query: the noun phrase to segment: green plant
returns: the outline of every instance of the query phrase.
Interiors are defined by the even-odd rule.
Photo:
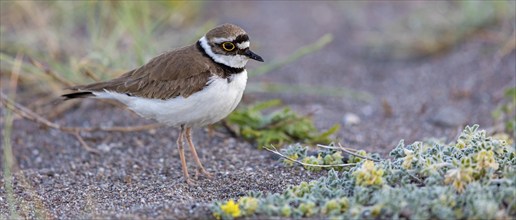
[[[321,49],[325,47],[325,46],[333,41],[333,35],[328,33],[321,37],[316,41],[310,44],[308,44],[300,48],[293,52],[287,57],[283,59],[278,60],[262,66],[256,69],[250,73],[250,76],[257,76],[262,75],[268,73],[285,65],[293,62],[297,60],[306,55],[316,52]]]
[[[302,158],[308,157],[307,156],[307,147],[305,147],[299,144],[295,144],[293,145],[289,145],[288,147],[281,149],[281,152],[287,157],[281,159],[283,164],[288,167],[293,166],[294,166],[295,162],[294,161],[299,159],[304,160]]]
[[[390,153],[391,159],[382,159],[378,162],[363,159],[354,167],[340,173],[335,170],[329,170],[328,175],[317,180],[289,187],[281,193],[263,195],[252,191],[249,196],[257,199],[259,205],[254,214],[245,216],[285,216],[297,218],[306,217],[314,217],[334,219],[369,219],[373,218],[386,219],[508,219],[516,215],[516,197],[514,191],[516,184],[516,155],[514,145],[510,145],[506,142],[486,135],[486,131],[478,129],[478,125],[466,127],[456,142],[446,144],[441,141],[432,139],[407,145],[402,140]],[[285,154],[299,152],[299,156],[306,155],[306,151],[298,147],[283,150]]]
[[[293,161],[300,161],[305,164],[304,168],[310,171],[320,171],[323,169],[330,169],[341,170],[345,168],[337,165],[343,164],[344,158],[341,151],[339,151],[332,149],[326,149],[318,151],[315,155],[307,155],[308,147],[298,144],[294,144],[280,150],[280,153],[284,156],[281,160],[284,165],[288,166],[292,166],[296,163]],[[324,167],[318,166],[319,165],[324,165]],[[333,144],[329,145],[333,147]]]
[[[3,181],[2,187],[5,192],[6,196],[6,204],[8,205],[9,213],[9,218],[14,219],[20,218],[18,214],[17,209],[16,199],[14,191],[14,180],[13,169],[15,166],[15,157],[13,153],[12,142],[12,137],[13,125],[14,119],[12,110],[6,107],[3,113],[3,126],[2,135],[3,139],[2,144],[2,149],[3,153],[2,157],[3,173],[2,177]],[[10,80],[9,86],[11,91],[15,91],[17,86],[18,80],[18,74],[20,69],[21,61],[22,57],[17,57],[15,64],[12,71],[13,73]],[[16,94],[13,92],[9,93],[9,98],[14,99]],[[4,216],[0,216],[0,217],[4,218]]]
[[[217,219],[230,219],[238,217],[240,217],[242,213],[241,209],[239,204],[234,202],[233,200],[230,200],[224,203],[216,203],[214,207],[216,211],[213,212],[213,216]],[[248,213],[251,214],[253,213]]]
[[[276,145],[282,145],[288,143],[301,142],[309,144],[320,143],[326,144],[331,142],[329,136],[337,132],[340,126],[336,124],[326,131],[321,133],[316,129],[310,116],[301,116],[294,112],[288,107],[283,108],[264,115],[263,112],[273,107],[278,107],[282,102],[278,100],[271,100],[250,106],[238,109],[228,116],[225,121],[229,127],[238,135],[257,144],[259,148],[273,144]]]
[[[385,23],[379,27],[370,28],[364,23],[365,19],[353,18],[356,22],[356,25],[362,25],[366,31],[361,34],[359,44],[362,44],[363,49],[371,55],[380,59],[411,59],[437,55],[449,50],[458,44],[467,40],[476,34],[495,25],[499,25],[505,21],[511,21],[515,19],[516,12],[515,1],[459,1],[455,2],[443,1],[433,2],[433,4],[421,5],[416,6],[405,14],[400,15],[399,19],[379,21]],[[504,35],[503,40],[511,39],[512,29],[508,29],[501,32]],[[348,14],[357,16],[356,12]]]
[[[375,167],[375,165],[373,161],[366,160],[359,169],[355,170],[352,174],[355,178],[356,180],[356,184],[362,186],[380,186],[384,183],[383,182],[384,169]]]
[[[313,171],[317,171],[335,169],[333,170],[341,171],[348,167],[355,165],[355,164],[368,159],[378,161],[379,155],[377,154],[368,154],[362,150],[353,150],[353,152],[349,149],[343,147],[339,144],[338,148],[334,143],[327,146],[325,145],[318,145],[318,147],[324,148],[310,155],[308,153],[308,146],[303,146],[300,144],[293,144],[281,149],[279,152],[273,148],[265,148],[269,151],[283,157],[280,159],[285,166],[292,166],[296,163],[301,164],[306,170]],[[344,152],[351,155],[347,158],[346,158],[341,154]],[[344,161],[348,161],[348,163],[344,165]]]
[[[508,134],[512,134],[516,135],[516,87],[506,88],[504,95],[506,99],[496,107],[491,113],[494,120],[499,124],[504,124],[504,129]]]
[[[180,38],[174,32],[162,30],[176,30],[194,19],[200,8],[201,2],[186,3],[177,1],[167,2],[127,2],[123,3],[112,1],[85,1],[79,2],[59,1],[49,2],[27,1],[1,2],[0,12],[8,19],[3,19],[0,34],[0,55],[1,69],[6,72],[14,65],[15,54],[22,53],[25,57],[21,66],[20,76],[25,86],[37,91],[38,95],[50,93],[53,97],[62,92],[63,82],[87,82],[93,80],[85,72],[93,72],[100,80],[111,78],[122,73],[132,67],[136,67],[163,50],[163,46],[170,47],[170,42],[180,45],[184,42],[189,42],[195,37],[187,34],[185,38]],[[55,80],[57,75],[62,80]]]

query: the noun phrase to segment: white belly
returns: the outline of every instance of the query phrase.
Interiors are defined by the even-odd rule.
[[[200,91],[185,98],[181,96],[169,100],[151,99],[145,99],[140,97],[130,96],[110,91],[93,93],[99,98],[108,98],[117,100],[125,104],[130,109],[143,117],[157,120],[158,122],[173,126],[179,126],[183,124],[187,127],[197,127],[212,124],[223,119],[233,111],[241,100],[247,81],[247,73],[245,70],[241,73],[232,75],[228,84],[228,80],[217,76],[210,77],[209,85]]]

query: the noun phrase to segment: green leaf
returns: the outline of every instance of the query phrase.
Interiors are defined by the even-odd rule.
[[[515,103],[516,101],[516,87],[511,87],[513,88],[509,88],[505,90],[505,96],[509,98],[512,98]]]
[[[301,142],[314,144],[316,143],[327,144],[331,142],[329,136],[338,131],[340,126],[337,124],[321,134],[314,125],[312,118],[308,116],[299,115],[293,111],[288,106],[271,112],[269,110],[270,108],[277,107],[281,104],[281,100],[270,100],[246,107],[238,109],[226,118],[226,122],[231,128],[236,130],[235,134],[240,135],[247,140],[256,143],[259,147],[272,145],[280,146],[288,143]],[[264,111],[270,112],[264,115]]]

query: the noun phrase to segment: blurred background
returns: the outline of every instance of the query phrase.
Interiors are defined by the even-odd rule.
[[[331,138],[348,147],[386,154],[403,138],[408,143],[434,136],[450,143],[465,125],[478,124],[489,132],[504,135],[508,141],[514,137],[516,86],[516,1],[415,1],[79,1],[0,1],[0,84],[3,97],[8,97],[48,120],[61,125],[81,127],[131,126],[152,123],[109,103],[92,100],[61,102],[60,97],[65,87],[113,78],[143,64],[151,58],[167,50],[194,43],[208,30],[222,23],[233,23],[244,28],[250,36],[252,49],[265,59],[265,63],[249,62],[248,67],[250,78],[238,115],[249,115],[245,107],[277,98],[299,115],[310,116],[316,128],[322,131],[340,126]],[[311,174],[282,169],[267,152],[259,151],[240,138],[234,139],[225,131],[211,139],[203,132],[195,132],[199,152],[206,167],[220,172],[216,180],[202,182],[209,190],[183,188],[174,140],[177,134],[174,129],[151,129],[145,132],[122,133],[94,132],[71,135],[25,120],[2,106],[0,119],[3,135],[2,162],[5,185],[0,191],[0,201],[8,201],[9,208],[16,207],[14,197],[20,198],[21,209],[46,211],[39,216],[80,216],[93,219],[99,212],[118,214],[123,207],[126,213],[137,213],[147,218],[161,212],[170,217],[189,216],[198,203],[239,195],[249,189],[276,191],[289,183],[304,180]],[[11,184],[9,179],[11,168],[25,172]],[[103,154],[95,155],[81,148],[82,140]],[[7,216],[7,203],[0,202],[0,216]],[[233,180],[247,180],[235,187]],[[245,120],[236,126],[247,126]]]
[[[430,136],[452,138],[455,130],[464,125],[477,123],[484,127],[492,127],[497,123],[491,112],[504,100],[504,90],[515,85],[515,1],[377,1],[285,2],[257,1],[245,2],[227,1],[207,2],[199,1],[191,2],[173,1],[151,2],[95,1],[69,2],[10,1],[1,3],[1,42],[0,51],[2,91],[6,92],[9,86],[7,82],[13,69],[19,69],[20,80],[15,98],[35,111],[52,119],[79,104],[75,103],[60,107],[55,101],[66,85],[82,84],[112,78],[141,65],[159,53],[195,42],[209,29],[226,22],[240,25],[250,34],[253,49],[265,58],[266,64],[249,62],[250,78],[243,105],[278,98],[298,112],[312,114],[318,128],[327,128],[334,124],[342,125],[337,137],[340,141],[366,148],[390,148],[400,139],[414,140]],[[82,120],[91,120],[96,116],[87,116]],[[87,105],[80,107],[90,109],[95,106]]]

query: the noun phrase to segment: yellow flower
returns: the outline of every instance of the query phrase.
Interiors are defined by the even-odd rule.
[[[290,217],[292,211],[290,206],[287,204],[285,204],[280,210],[281,215],[284,217]]]
[[[452,169],[450,170],[446,173],[444,182],[447,184],[451,183],[453,187],[457,190],[457,192],[461,193],[465,190],[465,186],[467,186],[472,180],[473,182],[473,170],[470,168],[455,168],[457,169]]]
[[[322,208],[321,211],[322,214],[327,215],[340,214],[346,212],[349,207],[349,200],[345,197],[343,197],[339,199],[332,199],[326,202]]]
[[[257,199],[253,197],[244,196],[246,197],[241,197],[238,202],[239,206],[242,207],[243,215],[251,215],[255,212],[259,205],[258,199]]]
[[[241,211],[238,204],[236,204],[233,200],[229,200],[226,204],[222,205],[221,206],[221,210],[225,213],[230,215],[235,218],[240,216],[241,215]]]
[[[315,214],[316,212],[316,207],[315,203],[311,202],[304,202],[299,205],[299,209],[303,215],[303,216],[308,217],[309,217]]]
[[[341,212],[346,212],[349,208],[349,202],[348,198],[344,197],[343,197],[338,200],[338,201],[340,205],[341,209]]]
[[[482,151],[478,152],[475,158],[479,169],[484,169],[491,168],[495,170],[499,169],[499,165],[496,161],[494,157],[494,152],[492,151],[480,150]]]
[[[350,156],[348,160],[349,163],[358,163],[362,161],[363,159],[360,157],[354,156]],[[363,150],[360,150],[355,153],[362,156],[367,156],[367,152]]]
[[[458,140],[456,144],[456,147],[460,149],[462,149],[466,147],[466,143],[462,140]]]
[[[293,160],[297,160],[299,158],[298,154],[293,154],[288,156],[289,159],[284,159],[283,162],[286,166],[290,167],[294,165],[295,162]],[[289,160],[290,158],[291,160]]]
[[[384,173],[384,169],[377,169],[375,166],[373,161],[368,160],[363,163],[361,168],[353,173],[356,179],[357,184],[360,185],[365,186],[378,185],[382,185],[383,181],[382,177]]]
[[[337,200],[338,199],[332,199],[328,201],[327,201],[324,206],[322,210],[321,211],[322,214],[329,214],[331,212],[340,213],[340,205]]]
[[[380,216],[383,206],[380,204],[376,204],[378,205],[373,206],[371,210],[371,216],[376,218]]]
[[[414,156],[413,151],[412,151],[405,149],[404,148],[404,152],[406,155],[404,158],[404,162],[403,160],[402,166],[404,169],[408,169],[412,168],[412,161],[413,161],[415,157]]]
[[[496,140],[500,141],[502,146],[510,146],[512,145],[514,141],[509,134],[503,133],[497,133],[492,136],[494,140]]]

